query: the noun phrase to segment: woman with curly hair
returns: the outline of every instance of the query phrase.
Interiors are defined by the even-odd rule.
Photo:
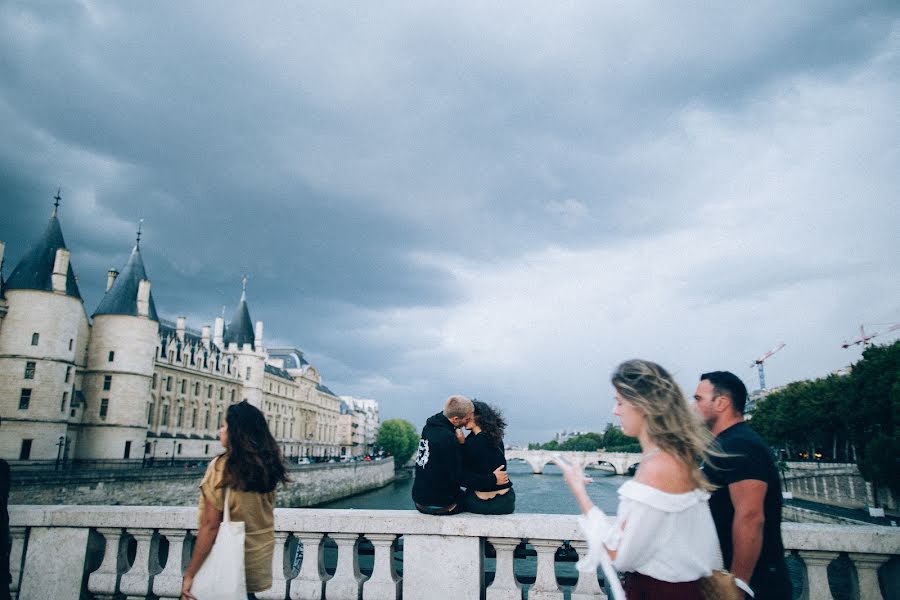
[[[699,460],[709,456],[710,435],[670,374],[658,364],[643,360],[630,360],[619,365],[612,377],[616,402],[614,413],[620,420],[623,433],[639,439],[643,454],[636,476],[618,489],[619,503],[615,522],[611,525],[589,498],[585,486],[586,480],[580,467],[557,457],[557,462],[583,513],[579,524],[589,544],[589,552],[577,564],[579,571],[596,573],[598,563],[611,561],[616,570],[625,574],[624,589],[627,598],[666,598],[670,600],[698,600],[702,598],[699,580],[722,568],[718,539],[708,504],[711,487],[701,471]]]
[[[506,423],[500,411],[483,402],[474,400],[474,417],[466,428],[471,432],[464,440],[460,440],[463,444],[463,470],[470,473],[490,475],[500,466],[506,467],[503,439]],[[493,484],[482,489],[468,489],[462,501],[462,507],[464,511],[481,514],[509,514],[515,511],[515,494],[510,480],[503,484]]]
[[[190,563],[184,573],[181,598],[188,600],[194,600],[191,590],[194,578],[212,549],[223,515],[227,490],[231,521],[245,521],[245,570],[248,598],[255,598],[254,593],[266,590],[272,585],[272,559],[274,548],[274,520],[275,488],[280,483],[288,481],[280,450],[268,427],[262,412],[245,400],[228,407],[225,422],[219,432],[219,438],[226,451],[210,462],[200,486],[199,513],[199,529]]]

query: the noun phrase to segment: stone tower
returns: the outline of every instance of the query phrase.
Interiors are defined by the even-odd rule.
[[[43,233],[15,267],[0,289],[6,313],[0,324],[0,414],[3,420],[0,438],[0,457],[9,459],[52,460],[65,457],[77,444],[71,424],[78,423],[81,372],[85,365],[90,328],[58,218],[59,194],[53,212]]]
[[[139,458],[143,456],[147,429],[151,385],[158,342],[159,321],[140,250],[140,233],[138,240],[120,274],[113,270],[108,273],[107,290],[92,317],[92,330],[83,385],[86,405],[82,420],[77,458],[108,459]]]
[[[262,410],[265,361],[267,355],[263,346],[263,322],[258,320],[254,331],[246,299],[246,276],[243,280],[243,288],[240,301],[231,322],[224,332],[223,342],[225,352],[233,358],[232,366],[236,368],[242,382],[242,398]]]

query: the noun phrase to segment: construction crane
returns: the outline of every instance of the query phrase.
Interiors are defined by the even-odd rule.
[[[760,390],[765,390],[765,379],[763,362],[766,360],[785,346],[785,342],[780,342],[779,344],[757,359],[750,365],[751,368],[755,366],[758,368]]]
[[[864,348],[868,346],[871,340],[875,337],[884,333],[888,333],[900,329],[900,324],[893,324],[887,328],[884,332],[875,332],[868,334],[866,333],[863,325],[860,325],[859,336],[851,340],[847,340],[840,346],[845,349],[855,345],[863,345]]]

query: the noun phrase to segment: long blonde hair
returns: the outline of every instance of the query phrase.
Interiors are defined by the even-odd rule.
[[[700,489],[709,490],[715,489],[706,479],[699,467],[699,462],[718,453],[710,448],[714,438],[703,424],[699,416],[689,405],[680,387],[663,367],[651,361],[632,359],[620,364],[611,377],[611,382],[622,398],[637,407],[645,416],[648,436],[661,450],[676,457],[689,469],[693,483]]]

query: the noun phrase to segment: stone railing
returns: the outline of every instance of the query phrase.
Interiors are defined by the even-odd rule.
[[[410,511],[282,509],[276,510],[276,552],[273,560],[274,586],[256,596],[261,599],[327,599],[331,600],[418,599],[522,599],[525,586],[529,600],[581,600],[607,598],[598,577],[578,577],[563,556],[586,550],[573,516],[524,514],[495,517],[472,515],[433,518]],[[196,511],[190,508],[158,507],[14,506],[10,508],[13,539],[11,562],[14,596],[25,600],[46,599],[179,597],[181,574],[193,545]],[[882,590],[896,590],[896,569],[883,569],[879,585],[879,568],[900,553],[900,529],[887,527],[784,524],[785,545],[805,567],[804,598],[817,600],[832,599],[827,568],[834,559],[851,562],[856,571],[855,598],[882,599]],[[527,541],[535,556],[523,561],[515,549]],[[523,576],[523,562],[530,562],[530,575]],[[332,566],[326,570],[326,554]],[[487,553],[485,541],[494,549]],[[302,561],[296,549],[302,546]]]

